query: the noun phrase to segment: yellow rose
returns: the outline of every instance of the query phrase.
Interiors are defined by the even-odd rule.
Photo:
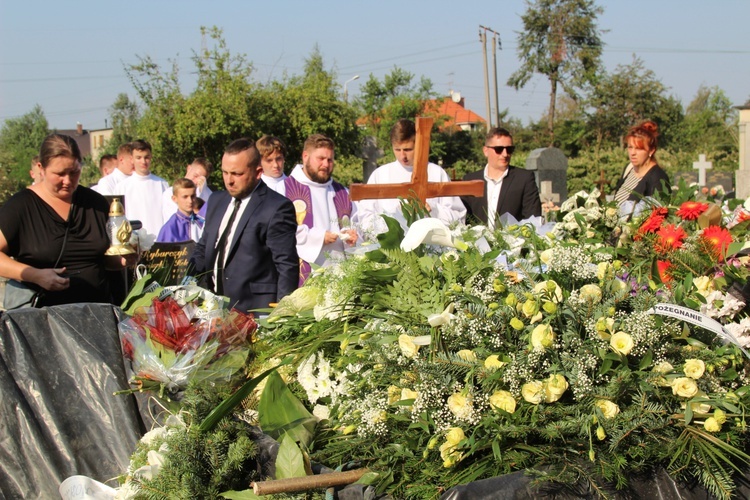
[[[524,323],[519,319],[515,317],[513,317],[510,321],[510,325],[514,330],[519,331],[523,329],[524,327]]]
[[[614,418],[620,411],[619,406],[613,402],[608,400],[602,399],[595,400],[595,404],[602,413],[605,418],[608,419]]]
[[[596,323],[596,329],[598,334],[600,338],[606,340],[610,339],[612,330],[614,326],[614,319],[609,317],[600,317]]]
[[[539,303],[534,300],[528,300],[524,302],[524,303],[521,309],[522,314],[527,318],[531,318],[539,312]]]
[[[388,401],[389,405],[394,403],[400,399],[401,392],[401,388],[398,387],[394,385],[390,385],[387,389]]]
[[[540,324],[535,327],[531,335],[531,344],[536,349],[550,348],[556,339],[556,335],[549,324]]]
[[[465,396],[460,393],[455,393],[448,397],[447,403],[449,410],[458,418],[465,419],[470,416],[472,409],[472,398],[469,396]]]
[[[705,276],[701,276],[694,279],[693,283],[696,288],[698,293],[706,297],[713,289],[713,282],[709,277]]]
[[[633,340],[631,336],[624,332],[620,331],[612,335],[610,339],[610,345],[614,351],[620,354],[624,355],[628,355],[634,346]]]
[[[416,400],[418,396],[417,392],[407,388],[402,388],[400,396],[400,400]]]
[[[617,277],[609,282],[610,289],[614,294],[618,294],[624,292],[628,287],[627,283]]]
[[[667,361],[663,361],[658,363],[653,367],[652,371],[663,375],[672,372],[674,369],[672,365],[668,362]]]
[[[533,290],[535,294],[540,295],[540,294],[550,299],[555,302],[560,303],[563,299],[563,295],[562,290],[557,283],[553,280],[549,280],[538,283]]]
[[[517,305],[518,301],[517,296],[513,293],[509,293],[505,300],[505,304],[510,307],[514,307]]]
[[[417,356],[419,348],[413,341],[414,337],[407,334],[401,334],[398,339],[400,349],[403,355],[408,358],[414,358]]]
[[[673,394],[682,397],[687,398],[691,398],[698,393],[698,388],[696,383],[693,379],[686,377],[680,377],[673,380],[672,384],[672,388]]]
[[[726,421],[726,413],[722,410],[717,408],[714,412],[714,419],[720,424],[724,424]]]
[[[545,264],[549,264],[549,262],[554,253],[554,250],[550,248],[541,252],[539,255],[541,262]]]
[[[454,446],[460,442],[465,439],[465,434],[463,430],[459,427],[452,427],[447,430],[446,436],[446,442]]]
[[[503,410],[509,413],[514,413],[516,406],[516,402],[511,393],[507,391],[503,390],[499,390],[494,392],[489,399],[489,404],[494,408]]]
[[[611,278],[613,275],[611,264],[607,262],[601,262],[597,264],[597,277],[601,282],[607,278]]]
[[[521,390],[521,394],[524,399],[528,402],[534,404],[538,404],[543,401],[545,396],[544,383],[540,381],[534,381],[526,383],[522,386]]]
[[[456,356],[462,360],[468,362],[475,362],[477,359],[476,355],[473,351],[466,349],[457,351]]]
[[[486,358],[484,362],[484,366],[487,370],[494,371],[502,367],[507,363],[500,361],[498,355],[491,355]]]
[[[346,435],[353,433],[356,429],[356,426],[354,425],[349,425],[345,427],[344,427],[342,431],[343,434]]]
[[[602,426],[598,426],[596,431],[596,435],[598,440],[602,441],[605,439],[606,435],[606,433],[603,427]]]
[[[597,304],[601,301],[602,297],[602,292],[599,286],[594,284],[587,284],[580,288],[579,292],[581,299],[582,299],[592,304]]]
[[[719,432],[721,429],[721,425],[714,417],[710,417],[705,420],[704,427],[704,429],[708,432]]]
[[[702,360],[696,359],[686,359],[683,370],[686,376],[696,380],[702,377],[705,371],[705,364]]]
[[[545,398],[545,403],[550,403],[555,402],[560,399],[569,386],[568,382],[562,374],[555,374],[550,376],[544,384]]]

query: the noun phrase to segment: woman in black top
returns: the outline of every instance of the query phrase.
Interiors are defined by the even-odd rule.
[[[636,126],[631,128],[626,136],[628,155],[631,163],[625,168],[615,188],[615,200],[621,205],[626,201],[638,201],[645,197],[649,197],[662,189],[662,185],[670,187],[669,178],[665,171],[659,167],[655,155],[657,147],[658,125],[652,121],[646,121]]]
[[[21,281],[43,292],[38,305],[43,306],[82,302],[111,302],[106,265],[121,269],[126,263],[124,259],[105,260],[105,252],[109,245],[106,227],[108,216],[108,204],[103,196],[78,184],[81,173],[81,153],[75,141],[68,136],[53,134],[43,140],[39,158],[41,181],[13,196],[0,210],[0,276]]]

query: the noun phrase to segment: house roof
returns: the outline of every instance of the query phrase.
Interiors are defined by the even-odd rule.
[[[464,98],[461,98],[459,102],[455,102],[450,98],[444,98],[441,100],[433,100],[428,102],[425,108],[438,116],[444,116],[448,118],[441,126],[441,130],[453,128],[460,128],[461,125],[481,124],[485,124],[485,119],[472,111],[464,107]]]
[[[55,132],[60,134],[69,136],[75,140],[80,150],[82,157],[91,156],[91,141],[88,130],[80,128],[82,129],[57,129]]]

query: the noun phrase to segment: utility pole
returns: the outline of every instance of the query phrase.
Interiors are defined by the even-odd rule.
[[[491,106],[489,88],[488,68],[487,61],[486,32],[486,28],[480,25],[479,35],[482,46],[483,58],[485,93],[487,123],[487,132],[492,127]]]
[[[495,107],[495,125],[500,126],[500,115],[497,66],[497,47],[501,48],[501,43],[499,39],[499,33],[488,27],[480,25],[480,29],[483,30],[480,34],[480,38],[484,37],[485,49],[484,48],[485,62],[485,75],[486,87],[485,85],[488,115],[489,116],[491,112],[490,108],[487,71],[486,54],[486,33],[489,32],[493,33],[492,40],[493,72]]]

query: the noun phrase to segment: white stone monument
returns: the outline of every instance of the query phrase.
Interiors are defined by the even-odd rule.
[[[735,197],[739,199],[746,199],[750,197],[750,101],[744,105],[736,107],[739,111],[739,168],[735,175]]]
[[[693,169],[698,170],[698,186],[702,187],[706,186],[706,170],[711,169],[712,167],[712,162],[706,161],[706,154],[699,154],[699,162],[693,162]]]

